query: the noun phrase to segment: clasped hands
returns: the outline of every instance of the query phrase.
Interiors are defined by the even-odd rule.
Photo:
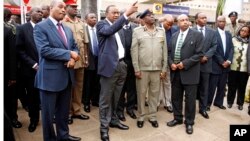
[[[73,51],[70,52],[70,57],[71,57],[69,61],[64,64],[68,67],[66,68],[74,68],[75,62],[79,60],[80,58],[80,57],[77,52]]]
[[[177,64],[172,64],[171,66],[171,70],[175,71],[176,70],[178,69],[181,70],[185,67],[184,66],[182,62],[181,62]]]
[[[139,71],[135,72],[135,74],[136,78],[141,79],[142,78],[141,74],[142,75],[141,71]],[[161,72],[160,75],[160,79],[165,79],[166,77],[166,72]]]

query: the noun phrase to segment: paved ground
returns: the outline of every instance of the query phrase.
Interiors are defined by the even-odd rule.
[[[169,113],[162,107],[159,108],[159,112],[157,113],[159,125],[159,128],[153,128],[150,123],[146,121],[143,128],[137,128],[136,124],[136,120],[131,119],[127,114],[126,117],[127,121],[123,122],[131,128],[127,131],[123,131],[118,129],[110,128],[110,140],[113,141],[177,141],[229,141],[229,125],[234,124],[250,124],[250,117],[247,113],[247,109],[248,103],[245,103],[242,111],[238,110],[235,104],[231,109],[223,110],[212,106],[209,113],[210,119],[204,119],[200,114],[196,114],[196,118],[194,128],[194,133],[191,135],[186,134],[184,124],[174,127],[170,127],[166,126],[166,122],[173,119],[173,115]],[[99,113],[97,107],[92,107],[89,120],[85,121],[75,119],[73,124],[69,126],[71,135],[82,137],[82,141],[100,141],[99,128]],[[29,121],[27,112],[20,107],[19,107],[18,111],[19,119],[22,123],[23,127],[19,129],[14,129],[14,133],[17,141],[42,141],[41,120],[35,132],[31,133],[28,132]]]

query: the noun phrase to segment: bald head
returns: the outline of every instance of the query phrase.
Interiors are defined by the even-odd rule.
[[[178,26],[179,26],[181,31],[184,31],[188,29],[189,27],[189,19],[187,15],[183,14],[179,15],[177,18],[178,22]]]
[[[30,11],[30,13],[29,11],[30,17],[32,22],[37,23],[41,21],[42,19],[43,14],[41,8],[37,7],[33,7]]]
[[[162,21],[164,29],[167,30],[171,29],[172,25],[173,27],[174,20],[173,16],[169,14],[166,14],[166,16],[165,14],[163,18],[162,16]]]
[[[65,7],[66,9],[66,7],[65,3],[61,0],[53,0],[50,5],[50,16],[57,20],[58,22],[62,20],[66,14]]]
[[[224,30],[226,24],[226,20],[225,16],[218,16],[217,19],[217,27],[223,30]]]

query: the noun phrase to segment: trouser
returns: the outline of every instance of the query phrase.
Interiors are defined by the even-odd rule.
[[[141,71],[141,79],[136,78],[137,97],[138,110],[139,118],[138,116],[138,121],[144,121],[145,116],[148,115],[149,119],[149,120],[154,121],[156,120],[156,115],[158,102],[159,98],[160,86],[160,75],[161,71]],[[149,109],[148,113],[146,113],[145,106],[145,99],[147,92],[148,89],[148,105]]]

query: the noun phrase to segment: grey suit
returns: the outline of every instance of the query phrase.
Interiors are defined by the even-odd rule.
[[[184,91],[185,91],[185,123],[189,125],[193,125],[194,124],[195,114],[195,109],[196,105],[195,103],[197,88],[198,82],[199,84],[200,72],[200,63],[199,61],[202,54],[202,43],[203,37],[201,33],[190,29],[189,30],[185,39],[182,45],[180,53],[181,59],[180,61],[184,64],[184,69],[180,70],[174,70],[176,71],[171,70],[172,95],[172,102],[174,115],[174,119],[178,121],[183,121],[182,107]],[[174,62],[175,50],[177,42],[178,36],[180,34],[180,30],[172,36],[170,43],[171,51],[169,57],[168,62],[170,66],[175,63]]]
[[[208,94],[209,80],[210,74],[212,71],[212,57],[214,54],[216,50],[217,46],[217,40],[215,34],[216,32],[212,29],[208,27],[205,27],[205,36],[203,39],[203,47],[202,45],[203,56],[206,56],[208,59],[208,61],[203,63],[201,61],[200,76],[200,81],[197,92],[197,95],[199,99],[199,107],[200,111],[206,111],[207,104],[208,98]],[[197,26],[192,29],[199,31],[198,27]]]

